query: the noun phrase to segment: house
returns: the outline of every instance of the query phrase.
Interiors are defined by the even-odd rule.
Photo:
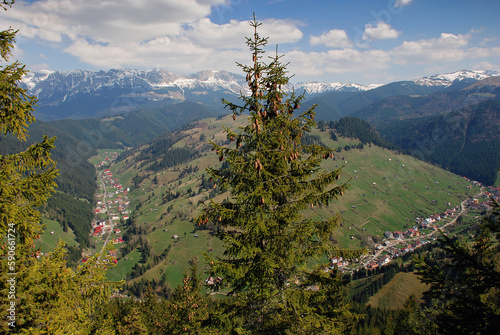
[[[403,234],[402,233],[401,231],[396,231],[393,233],[393,237],[396,238],[401,238]]]
[[[390,261],[391,260],[390,256],[386,255],[381,257],[378,260],[378,262],[379,266],[383,266],[387,265]]]
[[[103,228],[102,226],[98,226],[94,229],[93,236],[96,236],[100,234],[103,234]]]
[[[388,238],[393,238],[393,233],[389,231],[386,231],[384,234],[385,237]]]
[[[114,232],[116,233],[114,234],[119,234],[120,233],[120,229],[116,228]]]
[[[405,236],[409,238],[411,237],[418,236],[417,234],[417,230],[413,228],[411,228],[407,230],[404,234]]]
[[[171,236],[173,237],[171,238],[175,239],[178,239],[180,237],[176,234],[175,234]]]

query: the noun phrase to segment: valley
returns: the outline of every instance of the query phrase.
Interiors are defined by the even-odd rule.
[[[60,190],[46,209],[49,218],[56,219],[63,227],[63,235],[53,228],[54,221],[50,221],[50,231],[67,242],[73,265],[104,249],[117,265],[106,274],[111,281],[125,280],[125,289],[134,289],[136,294],[147,285],[173,288],[179,285],[192,260],[204,267],[205,255],[222,255],[224,249],[220,240],[214,236],[217,228],[216,221],[199,226],[195,221],[204,205],[211,200],[221,201],[229,196],[209,179],[206,168],[223,166],[209,142],[224,146],[230,145],[223,127],[236,129],[245,125],[248,116],[242,115],[234,120],[220,107],[220,98],[236,101],[238,90],[245,90],[243,77],[231,74],[206,71],[185,77],[158,71],[136,71],[120,70],[107,73],[77,72],[48,74],[36,73],[24,81],[28,89],[39,92],[41,119],[66,118],[55,121],[34,123],[32,133],[36,139],[46,132],[56,133],[61,144],[55,151],[63,173],[60,177]],[[331,242],[350,249],[365,248],[369,253],[358,264],[344,264],[338,259],[335,264],[344,266],[344,271],[354,271],[362,266],[373,268],[389,262],[392,258],[417,248],[434,239],[436,229],[457,218],[461,202],[480,193],[481,184],[470,179],[499,182],[495,172],[498,161],[498,85],[493,72],[459,71],[453,74],[432,76],[416,80],[369,86],[334,83],[300,83],[285,89],[304,89],[306,94],[305,109],[317,103],[318,127],[303,140],[332,148],[334,156],[320,164],[325,172],[342,168],[339,184],[348,183],[348,188],[342,197],[325,207],[314,207],[303,212],[303,219],[324,219],[339,215],[342,219],[341,228],[331,234]],[[108,99],[110,109],[93,115],[82,113],[73,121],[63,112],[75,104],[86,104],[93,94]],[[55,238],[45,230],[40,242],[44,253]],[[46,107],[55,105],[58,114],[43,116]],[[94,207],[82,207],[84,197]],[[61,211],[63,203],[76,210]],[[77,86],[66,84],[82,78]],[[9,139],[0,145],[14,146]],[[59,91],[50,91],[56,85]]]
[[[134,150],[122,153],[107,161],[106,150],[91,160],[96,165],[97,174],[107,174],[110,181],[106,187],[113,196],[108,202],[116,202],[114,227],[119,233],[112,230],[92,239],[96,251],[101,250],[104,240],[110,237],[115,241],[113,254],[116,258],[117,266],[109,271],[108,276],[112,280],[127,279],[127,285],[142,282],[162,282],[174,287],[179,284],[192,259],[197,259],[201,267],[204,262],[203,253],[223,254],[222,243],[212,235],[215,224],[198,225],[195,220],[201,213],[200,205],[210,199],[221,200],[228,195],[207,179],[205,169],[210,166],[217,166],[221,164],[216,153],[210,151],[207,141],[230,145],[223,132],[224,127],[237,128],[246,122],[246,116],[240,116],[235,121],[229,116],[201,120]],[[326,218],[339,214],[343,219],[342,228],[332,234],[332,241],[348,248],[364,248],[374,251],[374,255],[362,260],[361,264],[368,267],[388,261],[395,255],[418,241],[429,241],[436,230],[457,218],[463,201],[481,192],[481,184],[469,180],[404,154],[368,143],[363,144],[358,139],[338,136],[333,141],[330,128],[323,124],[321,129],[315,129],[311,134],[311,139],[335,150],[334,158],[323,161],[321,168],[327,170],[342,168],[340,183],[348,182],[349,186],[343,197],[326,207],[310,209],[303,213],[303,218]],[[161,168],[164,157],[177,157],[174,162]],[[390,239],[383,235],[388,232],[401,234],[400,238]],[[351,271],[357,267],[351,264],[345,268]],[[407,238],[402,235],[413,230]],[[101,189],[97,199],[103,197]],[[433,223],[425,224],[427,218]],[[439,221],[431,218],[439,216]]]
[[[260,1],[167,1],[141,2],[53,0],[2,1],[0,48],[0,245],[0,334],[253,334],[385,334],[390,335],[497,334],[500,324],[500,83],[497,3],[490,0],[480,4],[464,1],[448,6],[413,0],[340,2]]]

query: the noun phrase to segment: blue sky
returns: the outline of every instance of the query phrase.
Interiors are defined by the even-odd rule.
[[[254,33],[248,24],[253,12],[262,23],[261,35],[269,37],[269,51],[273,53],[277,44],[291,73],[295,75],[291,81],[355,82],[361,84],[384,83],[455,71],[460,69],[500,71],[500,1],[496,0],[307,0],[147,0],[40,0],[36,1],[16,1],[12,8],[0,14],[0,29],[6,29],[10,26],[19,30],[14,57],[26,64],[28,69],[69,70],[73,69],[104,70],[115,68],[161,68],[175,73],[186,74],[209,69],[241,73],[235,62],[249,63],[251,59],[244,38]]]

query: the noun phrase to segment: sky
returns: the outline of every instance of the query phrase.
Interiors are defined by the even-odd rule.
[[[178,74],[189,74],[204,70],[223,70],[243,74],[235,63],[251,64],[251,55],[244,39],[253,35],[253,29],[249,24],[254,12],[261,25],[258,32],[261,37],[268,37],[267,55],[282,54],[293,83],[307,81],[370,84],[383,84],[400,80],[409,80],[440,73],[448,73],[463,69],[500,71],[500,1],[496,0],[239,0],[42,0],[18,1],[11,8],[0,13],[0,29],[14,28],[19,30],[13,57],[25,64],[28,70],[105,70],[121,68],[149,69],[158,68]]]

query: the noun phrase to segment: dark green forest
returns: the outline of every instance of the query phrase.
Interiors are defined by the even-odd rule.
[[[500,164],[500,140],[498,130],[500,126],[500,101],[490,100],[440,116],[414,119],[396,122],[377,128],[386,140],[402,148],[406,153],[439,165],[445,169],[488,185],[494,184],[497,176],[497,169]]]

